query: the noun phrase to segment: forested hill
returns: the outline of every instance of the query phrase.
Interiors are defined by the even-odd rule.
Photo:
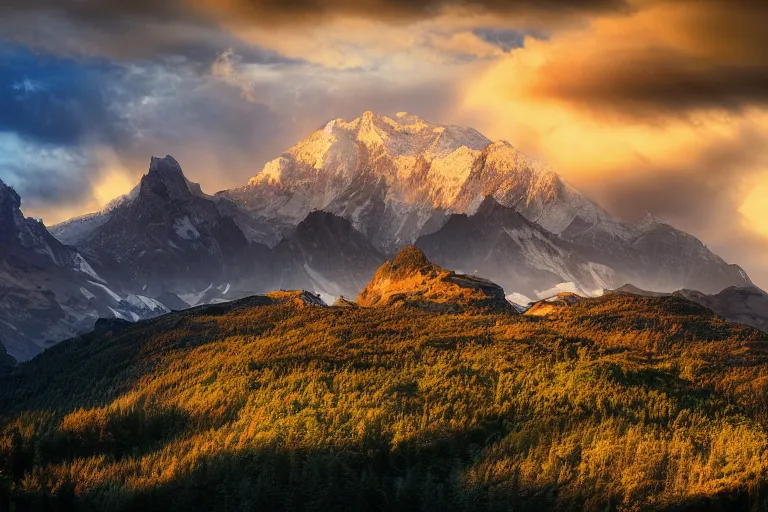
[[[393,304],[371,308],[318,306],[310,294],[285,293],[176,313],[136,324],[102,321],[95,332],[54,347],[0,380],[0,510],[218,511],[247,510],[708,510],[715,507],[761,510],[768,508],[768,346],[761,331],[726,322],[700,306],[679,297],[650,298],[621,293],[557,304],[538,317],[485,308],[455,312]]]

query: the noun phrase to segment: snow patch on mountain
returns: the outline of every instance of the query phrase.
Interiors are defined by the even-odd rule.
[[[78,267],[76,269],[85,274],[102,283],[106,282],[94,271],[94,270],[91,266],[83,257],[80,253],[75,253],[75,263]]]
[[[200,292],[194,292],[183,294],[179,294],[179,297],[185,302],[191,306],[195,306],[199,304],[204,296],[214,287],[211,283],[207,288]]]
[[[109,307],[110,312],[111,311],[115,318],[122,319],[122,320],[131,321],[128,317],[124,315],[120,312],[116,310],[111,307]]]
[[[88,300],[90,300],[96,298],[96,296],[84,287],[80,287],[79,289],[83,296]]]
[[[536,292],[537,297],[542,300],[544,300],[555,296],[560,293],[567,293],[584,294],[583,290],[574,282],[565,282],[557,285],[549,289]]]
[[[176,220],[174,224],[174,230],[179,237],[188,240],[196,240],[200,238],[200,233],[191,221],[188,215]]]
[[[108,287],[105,285],[97,282],[91,281],[89,281],[89,283],[100,288],[105,291],[108,295],[118,303],[122,302],[122,298]]]
[[[518,311],[528,308],[530,304],[534,301],[528,297],[522,294],[515,292],[507,295],[506,298],[508,302],[509,302],[518,309]]]

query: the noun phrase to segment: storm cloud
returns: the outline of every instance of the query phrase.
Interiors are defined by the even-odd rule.
[[[561,44],[548,62],[539,69],[538,75],[531,85],[531,91],[542,99],[556,99],[603,112],[614,111],[636,117],[670,113],[686,113],[692,110],[714,108],[735,111],[754,105],[768,104],[768,32],[763,28],[768,15],[768,3],[748,0],[676,0],[648,2],[631,15],[623,18],[605,18],[594,20],[590,31],[563,37]]]

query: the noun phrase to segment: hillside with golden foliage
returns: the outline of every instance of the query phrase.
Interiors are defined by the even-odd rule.
[[[566,303],[535,317],[494,309],[436,310],[386,303],[378,307],[318,306],[304,293],[281,293],[181,312],[136,324],[102,322],[96,331],[54,347],[0,380],[0,510],[215,510],[490,510],[766,510],[768,499],[768,336],[757,330],[728,322],[682,297],[641,297],[622,292]]]
[[[459,312],[469,309],[486,308],[511,311],[511,305],[505,300],[504,290],[499,286],[487,280],[474,276],[459,274],[432,263],[420,249],[414,246],[407,246],[390,262],[385,262],[377,271],[369,283],[358,296],[357,303],[365,307],[399,304],[425,310]]]

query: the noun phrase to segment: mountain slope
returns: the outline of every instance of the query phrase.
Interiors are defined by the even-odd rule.
[[[501,285],[505,290],[534,296],[561,283],[574,283],[583,294],[599,294],[613,278],[611,269],[583,260],[576,247],[531,222],[514,210],[500,205],[492,196],[488,196],[473,215],[455,214],[436,232],[419,238],[415,244],[425,252],[429,258],[447,267],[477,273]]]
[[[57,241],[39,221],[24,217],[20,209],[21,199],[17,193],[0,181],[0,337],[11,355],[18,360],[26,360],[52,344],[90,329],[99,317],[120,317],[132,320],[149,317],[169,310],[161,304],[147,297],[132,295],[118,295],[80,252]]]
[[[273,274],[272,289],[308,289],[324,295],[331,304],[340,296],[355,297],[366,285],[372,275],[385,260],[384,256],[361,234],[355,230],[347,220],[324,211],[313,211],[299,225],[290,237],[281,241],[275,248],[272,255]]]
[[[639,235],[631,241],[631,246],[636,256],[633,260],[638,278],[630,281],[641,287],[658,291],[672,291],[686,288],[695,289],[707,294],[717,293],[730,286],[747,287],[754,286],[744,270],[736,265],[730,265],[707,249],[698,239],[673,227],[662,221],[651,221],[644,224]]]
[[[768,334],[768,294],[755,287],[744,288],[730,287],[716,294],[709,295],[693,290],[679,290],[676,294],[698,303],[724,317],[735,322],[752,326]]]
[[[132,202],[138,194],[139,186],[136,186],[132,191],[125,195],[117,197],[113,200],[101,211],[78,216],[50,227],[49,232],[62,243],[66,245],[77,245],[87,238],[96,230],[105,224],[109,219],[113,211],[118,207],[124,204]]]
[[[204,289],[213,283],[223,283],[238,275],[240,266],[248,263],[249,243],[232,218],[221,214],[215,201],[204,195],[197,186],[187,181],[179,165],[171,156],[161,159],[153,157],[148,173],[142,178],[134,197],[112,209],[107,220],[84,239],[79,246],[127,289],[155,294],[171,293],[186,293],[195,289]]]
[[[50,504],[59,510],[163,511],[188,510],[440,510],[444,511],[639,510],[765,510],[768,485],[768,413],[764,398],[768,376],[768,349],[762,332],[729,323],[681,297],[648,298],[619,294],[584,299],[544,318],[479,308],[469,314],[404,307],[321,307],[295,293],[202,307],[135,324],[115,325],[60,344],[0,380],[0,509],[35,510]],[[411,264],[428,265],[414,252]]]
[[[706,294],[695,290],[683,289],[672,293],[654,292],[640,289],[632,285],[625,285],[611,292],[616,292],[648,297],[660,297],[675,296],[687,299],[704,307],[733,322],[751,326],[768,333],[768,294],[756,287],[729,287],[716,294]]]

